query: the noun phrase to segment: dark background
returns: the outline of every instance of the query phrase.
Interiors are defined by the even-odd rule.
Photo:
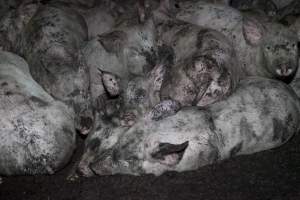
[[[77,150],[72,162],[69,166],[53,176],[24,176],[4,178],[4,183],[0,185],[0,200],[99,200],[115,200],[120,199],[125,200],[131,200],[182,199],[190,200],[194,199],[201,200],[251,200],[300,200],[300,133],[280,148],[262,152],[247,156],[240,156],[224,161],[220,163],[204,167],[196,171],[180,173],[170,172],[158,177],[151,175],[146,175],[138,177],[121,175],[86,178],[80,178],[76,181],[72,182],[65,180],[74,163],[80,156],[82,149]],[[82,147],[83,140],[78,137],[78,144]]]

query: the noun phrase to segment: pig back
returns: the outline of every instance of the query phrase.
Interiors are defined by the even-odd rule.
[[[222,158],[226,158],[236,155],[245,154],[249,154],[276,147],[284,143],[294,134],[299,130],[300,113],[299,112],[299,101],[297,96],[289,86],[279,81],[264,78],[250,77],[241,81],[236,91],[229,97],[225,100],[211,105],[209,108],[212,114],[216,129],[222,139],[222,142],[220,142]]]

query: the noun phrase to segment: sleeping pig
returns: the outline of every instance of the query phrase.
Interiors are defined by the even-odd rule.
[[[167,171],[179,171],[194,170],[202,166],[223,160],[234,156],[251,154],[280,146],[289,140],[299,130],[300,122],[299,99],[289,86],[279,81],[260,77],[250,77],[241,81],[236,91],[225,100],[212,104],[204,109],[193,107],[187,107],[181,110],[174,115],[158,120],[149,120],[149,118],[143,118],[130,128],[122,127],[105,126],[87,138],[85,152],[78,166],[78,172],[86,176],[99,175],[128,174],[139,175],[147,173],[159,175]]]
[[[24,175],[47,174],[52,174],[63,167],[68,163],[75,148],[74,112],[61,102],[55,100],[36,82],[35,82],[30,74],[28,66],[24,59],[14,54],[8,52],[0,51],[0,116],[0,175]]]
[[[88,70],[84,64],[80,60],[79,48],[87,38],[87,28],[84,19],[76,12],[60,4],[41,5],[36,13],[31,19],[23,31],[21,39],[18,44],[20,53],[25,57],[29,64],[31,73],[34,79],[51,95],[55,98],[61,100],[74,108],[76,115],[76,127],[81,132],[89,132],[93,123],[93,119],[92,112],[90,108],[89,91],[89,75]]]
[[[163,0],[159,9],[162,12],[167,13],[178,19],[198,25],[211,28],[219,31],[226,35],[233,41],[235,49],[243,70],[248,75],[259,76],[284,80],[288,80],[293,77],[298,67],[298,56],[297,38],[294,32],[290,31],[288,28],[276,23],[263,23],[258,21],[254,18],[249,18],[245,17],[237,10],[224,5],[204,3],[199,1],[192,1],[194,0],[178,2],[175,7],[171,0]]]

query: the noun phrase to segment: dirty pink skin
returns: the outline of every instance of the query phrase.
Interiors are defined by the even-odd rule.
[[[5,15],[0,17],[0,46],[4,49],[2,50],[17,52],[18,48],[17,46],[17,42],[20,38],[23,30],[32,17],[36,12],[39,6],[39,4],[35,2],[27,1],[29,2],[25,1],[22,3],[18,2],[20,3],[15,8],[8,11],[4,14]]]
[[[168,47],[173,54],[173,64],[167,71],[167,78],[165,78],[160,93],[161,99],[171,99],[178,102],[183,106],[190,106],[195,105],[203,107],[220,100],[229,95],[234,89],[238,81],[243,75],[238,64],[236,55],[233,46],[225,36],[216,31],[177,20],[168,19],[168,18],[162,20],[162,13],[158,13],[161,14],[155,19],[161,23],[157,26],[159,42],[162,48]]]

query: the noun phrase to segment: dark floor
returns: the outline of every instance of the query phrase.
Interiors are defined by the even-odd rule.
[[[102,199],[106,200],[129,199],[135,199],[139,200],[146,199],[152,200],[161,199],[213,200],[222,199],[234,200],[238,199],[245,200],[249,199],[254,200],[300,200],[300,136],[296,136],[288,143],[282,147],[277,149],[259,153],[249,156],[241,156],[218,164],[205,167],[193,172],[179,173],[168,173],[158,177],[148,175],[139,177],[127,176],[112,176],[88,178],[83,178],[73,182],[66,181],[66,177],[71,168],[70,166],[53,176],[19,177],[4,178],[4,183],[0,185],[0,200],[95,200]],[[82,144],[82,139],[78,141]]]

